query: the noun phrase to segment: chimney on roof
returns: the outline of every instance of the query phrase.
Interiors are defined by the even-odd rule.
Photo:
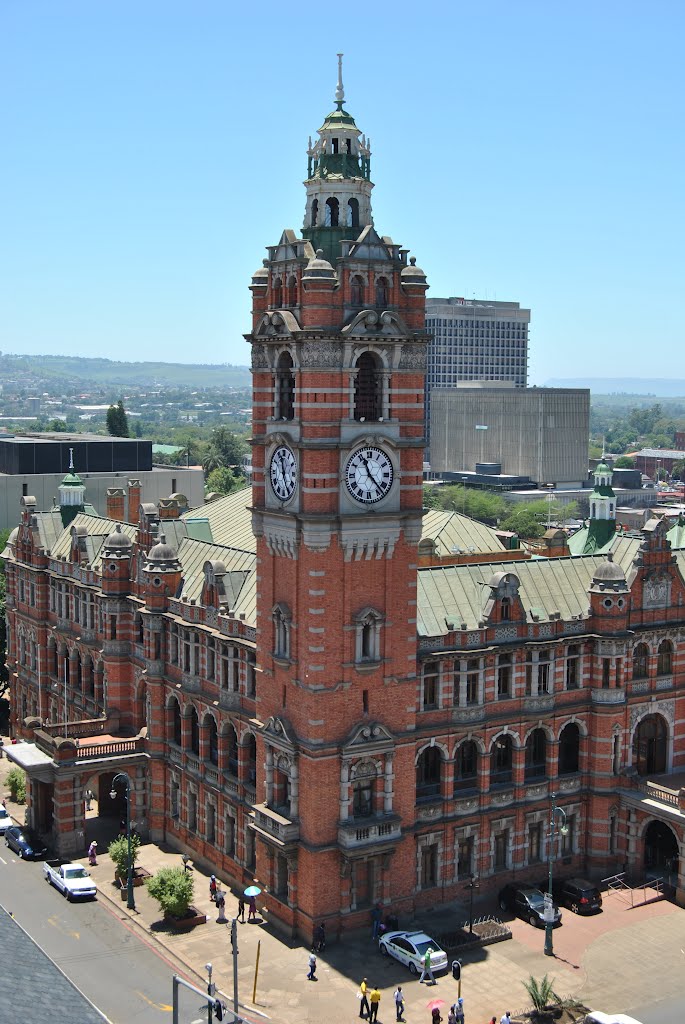
[[[127,522],[134,524],[138,524],[139,508],[141,503],[142,491],[142,485],[140,479],[128,479],[128,503]]]
[[[107,489],[106,494],[106,512],[107,518],[121,522],[125,522],[125,492],[123,488],[113,487]]]

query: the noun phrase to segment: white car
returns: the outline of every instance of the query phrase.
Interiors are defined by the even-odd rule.
[[[78,898],[94,898],[97,892],[96,888],[87,870],[80,863],[69,863],[61,864],[59,860],[52,860],[44,863],[44,874],[47,881],[61,892],[68,901]]]
[[[591,1010],[585,1017],[585,1024],[642,1024],[637,1019],[625,1014],[619,1013],[608,1013],[600,1011]]]
[[[430,946],[432,950],[430,960],[431,968],[434,973],[448,969],[448,959],[447,954],[438,943],[423,932],[390,931],[383,934],[379,940],[380,953],[386,956],[390,955],[409,968],[411,973],[416,974],[423,970],[425,954]]]
[[[11,817],[5,807],[0,806],[0,835],[4,835],[8,827],[12,825],[13,821]]]

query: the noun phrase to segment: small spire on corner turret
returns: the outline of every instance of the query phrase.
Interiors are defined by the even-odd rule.
[[[342,76],[342,60],[343,56],[342,52],[337,54],[338,60],[338,80],[335,95],[335,99],[338,109],[342,110],[344,99],[344,90]]]
[[[73,472],[74,471],[73,454],[73,450],[74,452],[73,446],[69,448],[70,457],[69,470]]]

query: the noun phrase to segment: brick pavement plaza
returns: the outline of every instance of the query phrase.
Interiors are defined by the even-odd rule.
[[[531,974],[539,978],[547,972],[556,979],[555,988],[562,995],[573,995],[592,1008],[626,1012],[649,1001],[685,997],[685,911],[665,900],[631,908],[613,893],[605,898],[603,913],[584,919],[564,910],[563,925],[554,932],[555,958],[543,956],[544,932],[516,919],[511,923],[513,938],[463,956],[462,986],[467,1024],[486,1024],[492,1016],[525,1008],[529,1002],[521,982]],[[381,956],[368,931],[351,933],[319,957],[316,983],[306,979],[309,948],[280,939],[263,916],[257,924],[239,924],[239,999],[246,1018],[255,1022],[265,1019],[291,1024],[313,1021],[341,1024],[358,1020],[357,988],[363,975],[382,992],[378,1022],[389,1024],[396,1018],[391,994],[398,983],[404,987],[407,1024],[431,1021],[427,1001],[438,997],[448,1005],[457,997],[457,985],[450,974],[439,976],[435,987],[423,985],[396,962]],[[130,912],[114,884],[114,868],[102,845],[97,867],[91,869],[102,901],[128,926],[144,933],[148,941],[166,955],[191,980],[205,979],[203,964],[212,961],[215,981],[229,1004],[232,997],[232,969],[228,926],[217,923],[215,906],[209,901],[208,873],[195,866],[195,904],[208,914],[208,922],[185,934],[174,934],[163,924],[158,907],[143,887],[135,890],[136,912]],[[421,926],[436,934],[462,923],[464,909],[451,906],[399,924]],[[180,854],[148,843],[141,847],[137,864],[153,873],[164,865],[181,866]],[[258,940],[262,940],[256,1000],[251,1002]],[[226,911],[229,918],[237,911],[236,895],[227,890]],[[25,808],[6,803],[15,820],[23,822]],[[494,909],[491,905],[476,903],[476,915]],[[10,765],[2,758],[0,770],[2,781]],[[168,999],[171,1003],[171,968]]]

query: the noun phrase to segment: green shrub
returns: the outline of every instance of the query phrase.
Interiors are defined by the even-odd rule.
[[[180,868],[161,868],[151,879],[146,879],[146,883],[149,893],[159,904],[161,909],[165,915],[181,918],[185,916],[192,902],[194,890],[194,879],[192,875]]]
[[[13,766],[8,773],[6,781],[10,791],[10,797],[13,802],[24,803],[26,799],[26,779],[25,772],[17,766]]]
[[[115,866],[116,877],[123,881],[127,880],[128,874],[128,840],[126,835],[117,838],[110,843],[108,849],[108,853]],[[140,839],[138,835],[133,833],[131,837],[131,855],[134,866],[138,856],[140,844]]]

